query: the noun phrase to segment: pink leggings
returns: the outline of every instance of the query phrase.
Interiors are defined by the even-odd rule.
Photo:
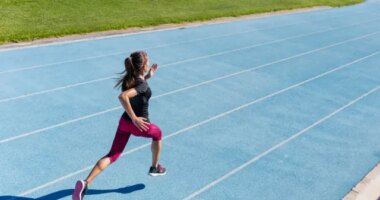
[[[162,137],[162,133],[160,128],[156,125],[152,123],[149,124],[149,129],[146,131],[140,131],[132,122],[127,120],[122,117],[121,117],[112,146],[110,152],[104,157],[109,157],[111,161],[111,163],[115,162],[119,157],[123,151],[128,141],[131,134],[135,136],[151,138],[155,141],[159,141]]]

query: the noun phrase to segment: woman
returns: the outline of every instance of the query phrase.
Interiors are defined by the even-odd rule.
[[[153,64],[146,75],[144,74],[148,71],[149,61],[146,53],[142,51],[132,53],[124,62],[125,68],[125,74],[117,83],[115,87],[121,86],[122,92],[119,96],[119,99],[125,111],[120,119],[116,133],[110,152],[98,161],[88,176],[85,180],[79,180],[76,182],[75,189],[72,196],[73,200],[82,200],[87,189],[94,179],[99,174],[112,163],[118,159],[125,147],[131,134],[136,136],[143,137],[152,138],[152,143],[151,147],[152,155],[152,164],[149,170],[148,174],[152,176],[166,175],[166,169],[164,168],[158,163],[162,144],[161,139],[162,135],[159,127],[149,121],[148,110],[149,100],[152,93],[146,80],[152,77],[157,68],[157,64]]]

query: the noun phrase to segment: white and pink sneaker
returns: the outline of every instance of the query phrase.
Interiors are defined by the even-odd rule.
[[[87,185],[86,181],[80,180],[79,179],[76,183],[74,191],[72,195],[72,200],[83,200],[84,194],[86,193],[87,189]]]

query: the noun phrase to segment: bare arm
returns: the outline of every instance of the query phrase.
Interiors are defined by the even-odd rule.
[[[145,77],[145,81],[146,80],[152,77],[155,71],[157,70],[158,66],[157,64],[153,64],[146,75],[145,75],[144,79]]]
[[[127,113],[136,127],[139,128],[140,131],[146,131],[148,128],[148,123],[143,120],[146,118],[136,116],[134,112],[130,103],[130,98],[132,98],[139,94],[137,92],[134,88],[132,88],[123,92],[119,95],[119,100]]]

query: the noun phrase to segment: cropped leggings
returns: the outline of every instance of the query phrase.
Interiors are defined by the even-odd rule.
[[[140,131],[131,121],[124,119],[126,118],[121,117],[119,123],[112,146],[110,152],[105,156],[110,158],[111,162],[112,163],[116,161],[120,156],[124,149],[128,141],[131,134],[135,136],[142,137],[151,138],[155,141],[159,141],[162,137],[162,133],[160,128],[156,125],[152,123],[151,122],[148,126],[148,130],[146,131]]]

